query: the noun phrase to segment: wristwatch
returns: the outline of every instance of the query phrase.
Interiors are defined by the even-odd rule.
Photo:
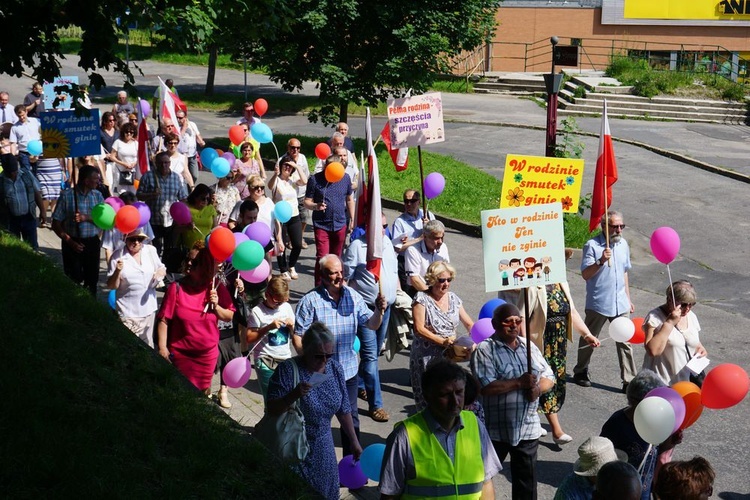
[[[600,257],[596,262],[597,265],[601,267],[602,265],[603,267],[604,263]]]

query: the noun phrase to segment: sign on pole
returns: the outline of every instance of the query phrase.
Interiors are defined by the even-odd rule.
[[[560,202],[564,212],[577,213],[583,176],[584,164],[583,159],[576,159],[507,154],[506,160],[500,208],[518,207]]]
[[[77,76],[62,76],[54,79],[52,83],[44,83],[43,88],[45,109],[50,110],[54,109],[63,110],[71,109],[73,96],[69,92],[79,85],[79,80]]]
[[[44,156],[48,158],[57,158],[76,157],[101,154],[101,149],[99,129],[99,109],[92,109],[88,116],[76,116],[75,111],[54,111],[41,113],[40,117],[42,133],[43,151]]]
[[[421,95],[396,99],[388,103],[388,115],[390,130],[391,148],[396,149],[404,147],[415,147],[440,142],[444,142],[445,138],[441,93],[428,93]]]
[[[500,209],[481,211],[485,279],[486,292],[526,288],[530,286],[550,284],[567,281],[564,252],[563,217],[560,203],[555,203],[508,209]]]

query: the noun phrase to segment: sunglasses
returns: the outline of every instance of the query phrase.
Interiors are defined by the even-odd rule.
[[[170,145],[178,145],[178,142],[172,141],[171,141],[166,144]]]
[[[447,282],[450,283],[452,282],[454,278],[450,277],[448,278],[437,278],[437,281],[442,284]],[[386,227],[385,225],[384,227]]]
[[[259,186],[252,186],[251,189],[256,191],[260,191],[264,190],[265,186],[261,186],[263,185]]]
[[[514,318],[509,318],[500,323],[504,326],[512,326],[517,325],[515,326],[521,325],[523,320],[520,318],[512,319]]]
[[[143,243],[144,239],[142,238],[129,238],[126,240],[128,244],[139,243]]]
[[[314,357],[317,360],[321,360],[326,361],[334,356],[331,352],[331,354],[326,354],[315,354]]]
[[[416,203],[420,202],[420,198],[412,198],[410,199],[405,199],[403,200],[405,204]]]
[[[614,229],[618,229],[622,230],[626,228],[626,225],[624,224],[615,225],[609,224],[610,227]]]
[[[681,302],[680,307],[684,309],[691,308],[695,306],[695,303],[682,303]]]
[[[289,150],[290,149],[298,150],[301,149],[301,146],[288,146]]]

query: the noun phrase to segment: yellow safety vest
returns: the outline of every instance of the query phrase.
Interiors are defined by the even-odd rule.
[[[421,412],[403,421],[406,431],[416,470],[416,478],[407,480],[402,498],[407,499],[434,498],[480,499],[485,474],[481,448],[481,441],[476,417],[471,411],[461,411],[464,428],[457,431],[455,450],[455,465],[430,430]]]

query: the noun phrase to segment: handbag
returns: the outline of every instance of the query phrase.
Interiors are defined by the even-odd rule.
[[[297,400],[289,409],[280,415],[276,416],[266,413],[255,427],[253,436],[276,456],[284,461],[297,462],[304,460],[310,452],[306,434],[304,417]],[[291,362],[294,372],[294,388],[299,382],[299,374],[296,361],[292,358]]]
[[[119,174],[119,185],[134,185],[134,176],[132,170],[118,170]]]
[[[706,374],[705,369],[698,374],[694,374],[691,370],[689,376],[689,381],[696,385],[700,388],[705,380]],[[693,359],[688,347],[687,340],[682,331],[678,330],[682,335],[685,340],[685,348],[687,352],[688,356],[688,360]]]

